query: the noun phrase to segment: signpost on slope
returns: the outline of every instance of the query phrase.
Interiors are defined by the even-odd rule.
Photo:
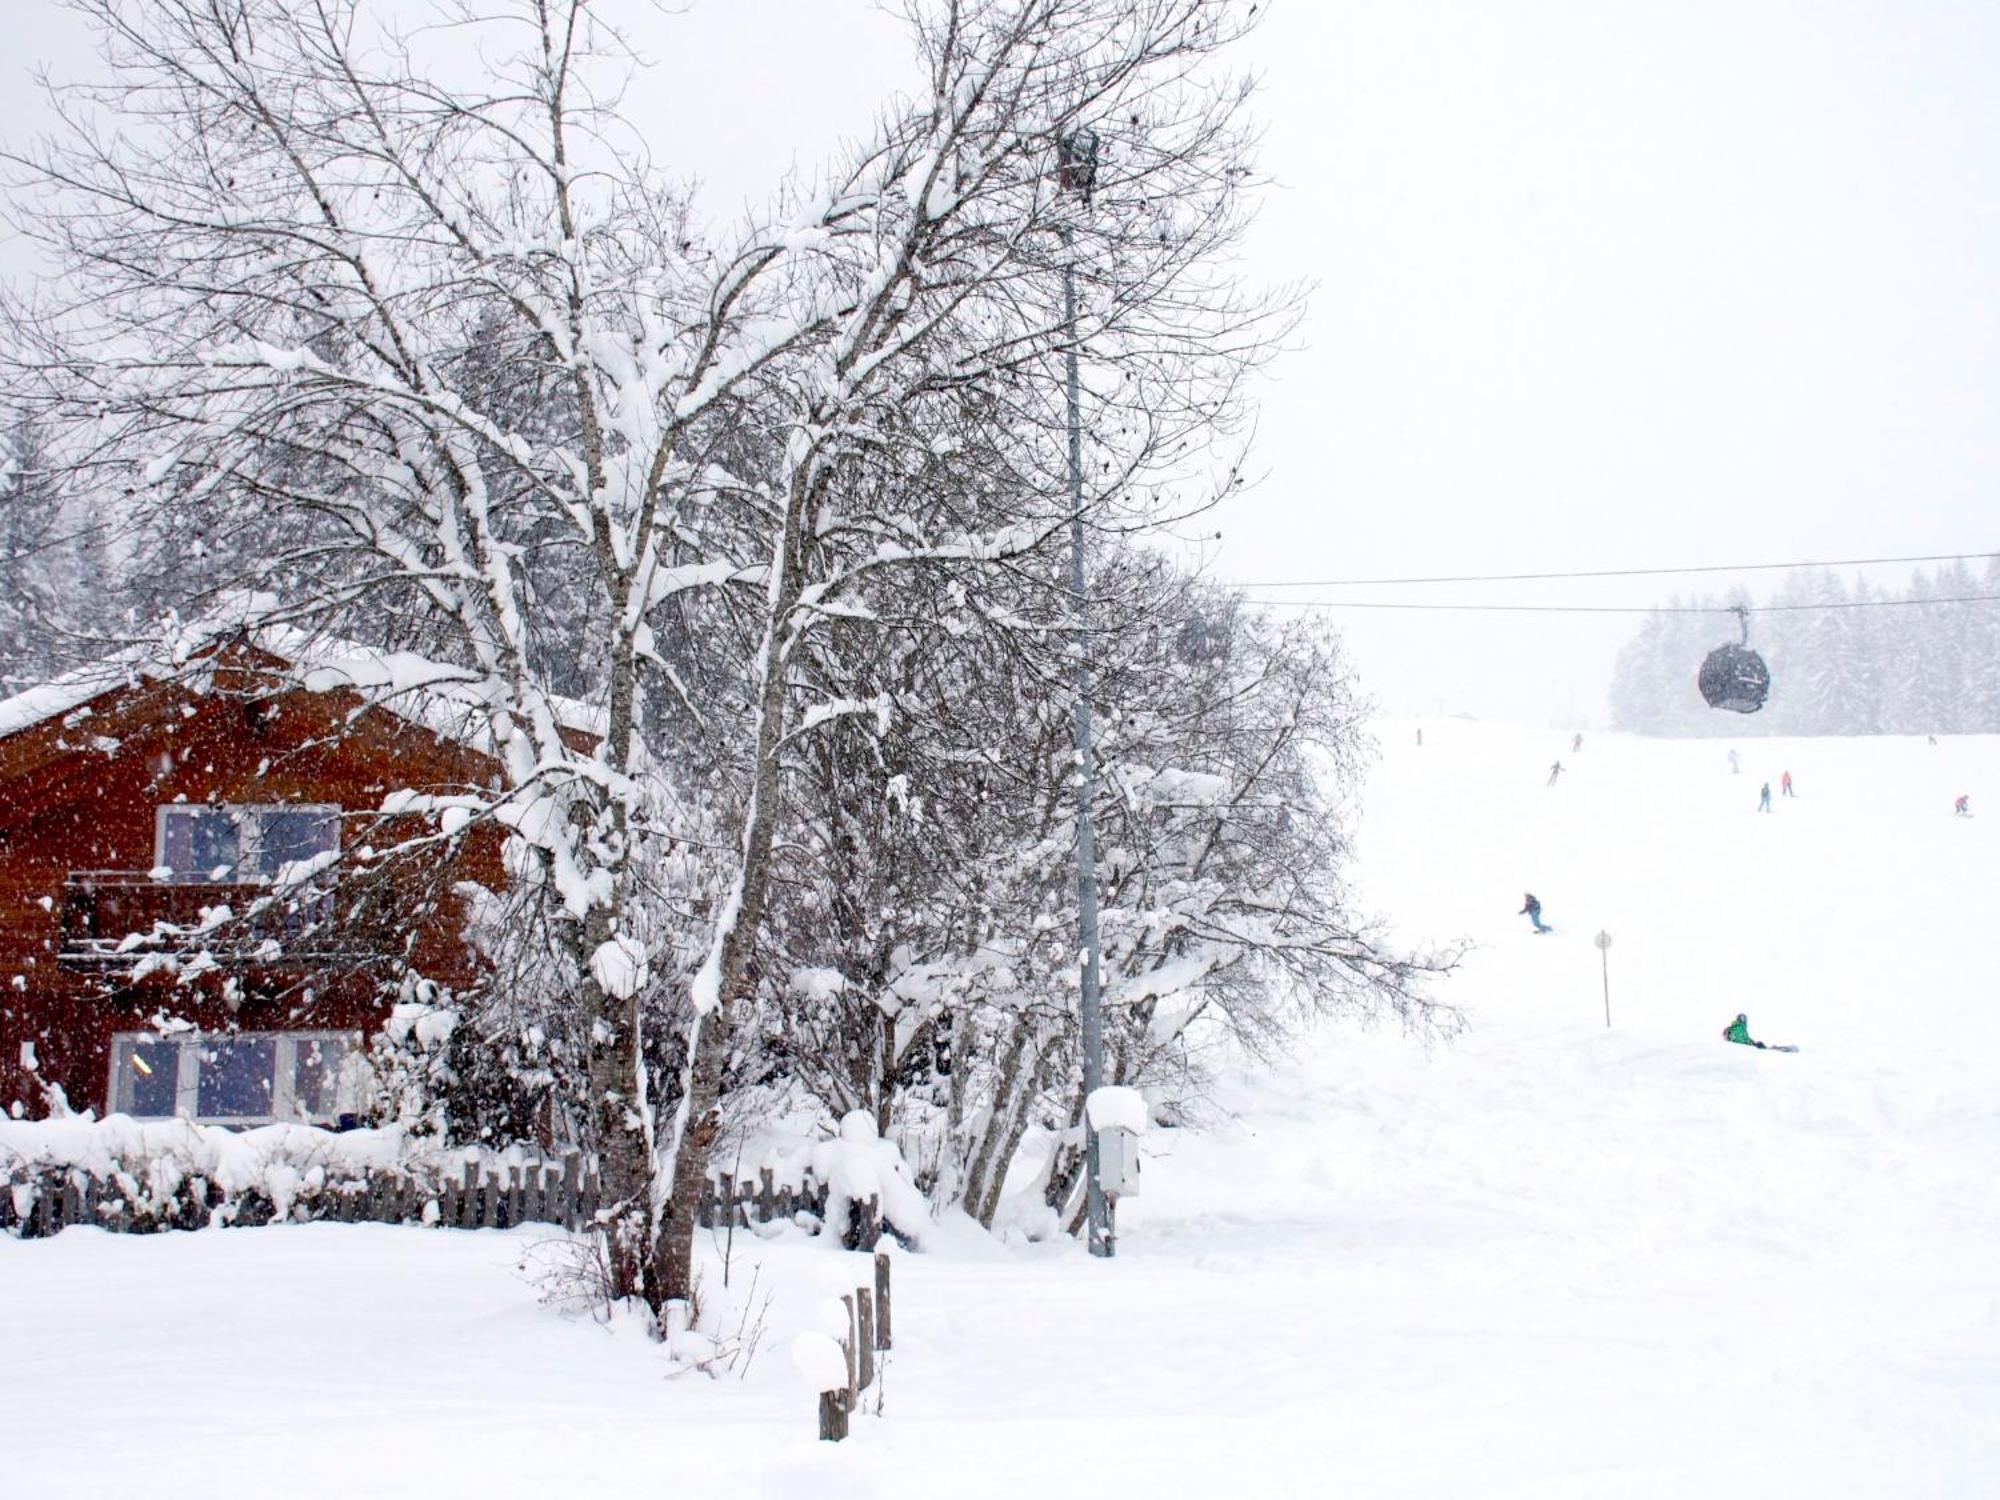
[[[1600,952],[1603,972],[1603,991],[1606,1023],[1608,1029],[1611,1025],[1611,1018],[1609,1002],[1608,971],[1608,951],[1612,944],[1612,939],[1608,931],[1600,930],[1594,941]]]

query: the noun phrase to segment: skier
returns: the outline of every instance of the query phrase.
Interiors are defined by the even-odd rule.
[[[1783,771],[1781,778],[1781,795],[1785,797],[1791,797],[1795,796],[1791,774],[1788,769]]]
[[[1539,934],[1553,930],[1543,923],[1541,917],[1541,902],[1531,893],[1524,893],[1525,899],[1524,907],[1516,914],[1525,914],[1529,916],[1534,930]]]
[[[1728,761],[1732,775],[1740,773],[1740,765],[1738,752],[1732,747],[1728,752]]]
[[[1961,794],[1956,800],[1954,804],[1955,813],[1960,816],[1971,816],[1969,809],[1969,794]]]
[[[1419,748],[1423,745],[1423,731],[1421,727],[1416,728],[1416,743]]]
[[[1772,794],[1770,785],[1767,781],[1762,784],[1758,808],[1758,812],[1768,812],[1772,810]]]
[[[1556,785],[1559,777],[1565,769],[1558,759],[1552,765],[1547,785],[1552,787]]]
[[[1580,753],[1581,746],[1583,741],[1583,737],[1579,731],[1573,736],[1572,749],[1573,753]]]

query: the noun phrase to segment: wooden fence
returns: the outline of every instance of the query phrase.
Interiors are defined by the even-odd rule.
[[[294,1169],[288,1191],[264,1185],[231,1192],[198,1174],[185,1177],[169,1191],[147,1191],[141,1174],[119,1170],[105,1177],[76,1167],[38,1163],[0,1164],[0,1230],[24,1238],[44,1238],[76,1224],[124,1233],[267,1224],[275,1220],[404,1223],[456,1228],[507,1228],[526,1223],[546,1223],[574,1230],[594,1219],[601,1197],[596,1167],[575,1152],[508,1161],[468,1161],[430,1171],[400,1167],[374,1168],[349,1176],[315,1178]]]
[[[802,1172],[797,1180],[781,1180],[775,1168],[767,1166],[740,1178],[725,1172],[713,1174],[696,1219],[702,1227],[714,1229],[785,1221],[800,1222],[817,1229],[825,1229],[828,1195],[827,1185],[818,1181],[810,1171]],[[873,1251],[885,1232],[900,1239],[893,1225],[883,1219],[879,1199],[872,1197],[851,1202],[848,1223],[837,1226],[846,1249]]]
[[[147,1170],[117,1170],[106,1175],[55,1164],[0,1161],[0,1230],[22,1238],[45,1238],[77,1224],[123,1233],[269,1224],[275,1220],[402,1223],[474,1230],[543,1222],[573,1231],[593,1221],[602,1200],[597,1167],[577,1152],[495,1161],[373,1168],[346,1175],[325,1169],[323,1178],[293,1167],[290,1192],[275,1193],[266,1185],[232,1192],[199,1175],[186,1175],[168,1192],[146,1190]],[[727,1172],[711,1177],[697,1220],[712,1231],[784,1220],[823,1230],[828,1189],[808,1172],[788,1182],[768,1167],[739,1181]],[[846,1248],[872,1251],[894,1226],[885,1223],[875,1198],[852,1202],[845,1224],[836,1227]]]

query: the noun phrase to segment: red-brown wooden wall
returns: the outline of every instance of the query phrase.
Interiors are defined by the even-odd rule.
[[[247,965],[233,971],[245,997],[234,1012],[222,999],[221,975],[190,985],[161,974],[132,985],[120,966],[83,967],[59,963],[64,884],[71,870],[147,871],[155,863],[155,808],[171,803],[332,803],[353,814],[376,814],[388,792],[403,788],[445,793],[492,785],[492,760],[346,691],[309,692],[288,681],[270,658],[237,656],[246,667],[218,669],[204,686],[143,681],[105,693],[79,709],[0,739],[0,1111],[19,1101],[30,1114],[41,1113],[41,1090],[22,1067],[22,1043],[32,1043],[41,1080],[62,1087],[73,1108],[106,1111],[112,1036],[144,1028],[158,1010],[210,1030],[375,1029],[386,1016],[379,965]],[[446,983],[461,983],[474,971],[455,904],[447,901],[409,938],[416,968]],[[498,831],[483,825],[463,841],[448,877],[497,887],[502,879]],[[383,848],[400,831],[363,816],[343,819],[343,850],[365,841]]]

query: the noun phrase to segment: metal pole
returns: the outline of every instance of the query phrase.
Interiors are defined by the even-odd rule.
[[[1068,477],[1072,519],[1071,579],[1075,612],[1076,694],[1073,723],[1077,778],[1077,873],[1081,959],[1081,1021],[1085,1099],[1103,1083],[1098,895],[1092,811],[1094,784],[1088,601],[1083,514],[1082,428],[1073,231],[1064,226],[1064,298],[1068,440]],[[1115,1254],[1114,1211],[1099,1182],[1099,1137],[1085,1110],[1087,1242],[1091,1255],[1109,1258]]]
[[[1594,940],[1600,952],[1602,965],[1604,1003],[1606,1024],[1608,1029],[1612,1026],[1609,1000],[1608,973],[1608,952],[1613,940],[1607,930],[1601,930]]]

